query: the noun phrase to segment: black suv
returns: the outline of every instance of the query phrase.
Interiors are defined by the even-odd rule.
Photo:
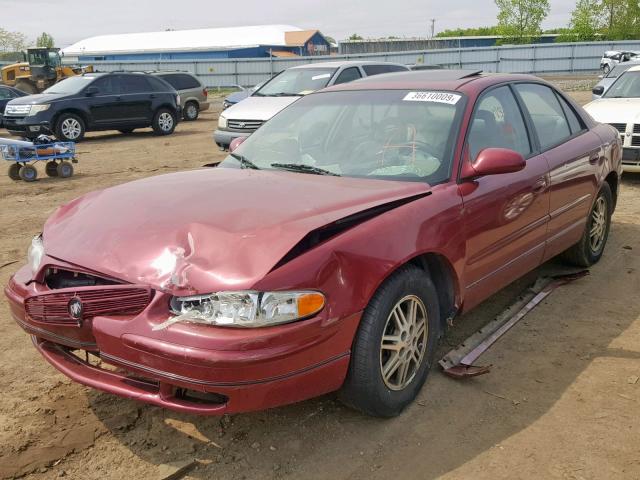
[[[27,96],[10,101],[6,106],[3,118],[5,128],[12,134],[34,139],[42,133],[53,133],[59,140],[79,142],[87,131],[106,130],[118,130],[123,133],[129,133],[138,128],[152,127],[157,136],[172,134],[181,114],[179,94],[166,82],[156,77],[142,73],[112,72],[114,73],[94,73],[68,78],[50,87],[41,94]]]

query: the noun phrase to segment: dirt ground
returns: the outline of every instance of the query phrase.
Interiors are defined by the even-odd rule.
[[[340,405],[333,395],[260,413],[210,418],[176,414],[84,388],[58,373],[37,354],[27,335],[14,324],[3,301],[0,310],[0,477],[110,479],[133,478],[149,479],[164,478],[181,467],[191,467],[188,479],[412,479],[640,479],[640,253],[640,177],[626,174],[605,257],[586,278],[557,290],[480,360],[495,365],[491,374],[463,382],[449,379],[435,368],[416,402],[400,417],[390,420],[370,419]],[[0,175],[0,284],[4,284],[24,260],[27,244],[56,206],[84,193],[142,177],[193,168],[223,158],[211,140],[218,112],[213,110],[194,123],[181,123],[173,136],[158,139],[145,130],[126,136],[109,133],[92,134],[79,146],[80,158],[76,176],[69,180],[43,178],[34,184],[14,182]],[[538,275],[564,271],[564,265],[553,261],[498,294],[458,321],[439,349],[442,354],[509,305]],[[582,104],[590,98],[588,92],[571,92]]]

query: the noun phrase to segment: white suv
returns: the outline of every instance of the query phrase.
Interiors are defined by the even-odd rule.
[[[600,67],[603,71],[606,76],[617,64],[637,59],[640,54],[640,52],[634,51],[606,51],[601,59],[600,63]]]
[[[214,139],[216,143],[222,150],[226,150],[234,139],[241,137],[248,137],[264,123],[280,111],[297,100],[302,96],[332,85],[350,82],[361,78],[378,74],[409,71],[409,67],[400,64],[381,62],[340,61],[308,64],[287,69],[272,78],[244,100],[228,108],[219,116],[218,127],[214,134]]]

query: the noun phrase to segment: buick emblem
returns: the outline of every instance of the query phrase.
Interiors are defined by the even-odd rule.
[[[71,317],[79,321],[82,319],[83,311],[83,305],[81,299],[76,296],[69,300],[67,306],[68,312]]]

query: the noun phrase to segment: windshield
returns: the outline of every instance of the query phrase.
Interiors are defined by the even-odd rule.
[[[605,77],[606,78],[616,78],[620,76],[620,75],[632,67],[635,66],[639,65],[638,63],[632,64],[626,63],[628,64],[620,64],[613,68]]]
[[[345,91],[321,93],[305,97],[282,111],[262,126],[222,163],[223,167],[240,168],[281,169],[310,174],[319,174],[394,180],[425,181],[431,185],[450,179],[453,151],[464,102],[462,94],[451,92],[416,92],[397,90],[375,91]]]
[[[257,96],[294,96],[307,94],[324,88],[328,83],[337,69],[319,68],[313,68],[295,69],[284,70],[252,95]]]
[[[74,76],[61,81],[46,89],[43,93],[48,94],[70,94],[77,93],[85,87],[89,85],[97,77],[85,76]]]
[[[627,71],[622,74],[612,85],[609,90],[602,96],[608,98],[640,98],[640,71]]]

